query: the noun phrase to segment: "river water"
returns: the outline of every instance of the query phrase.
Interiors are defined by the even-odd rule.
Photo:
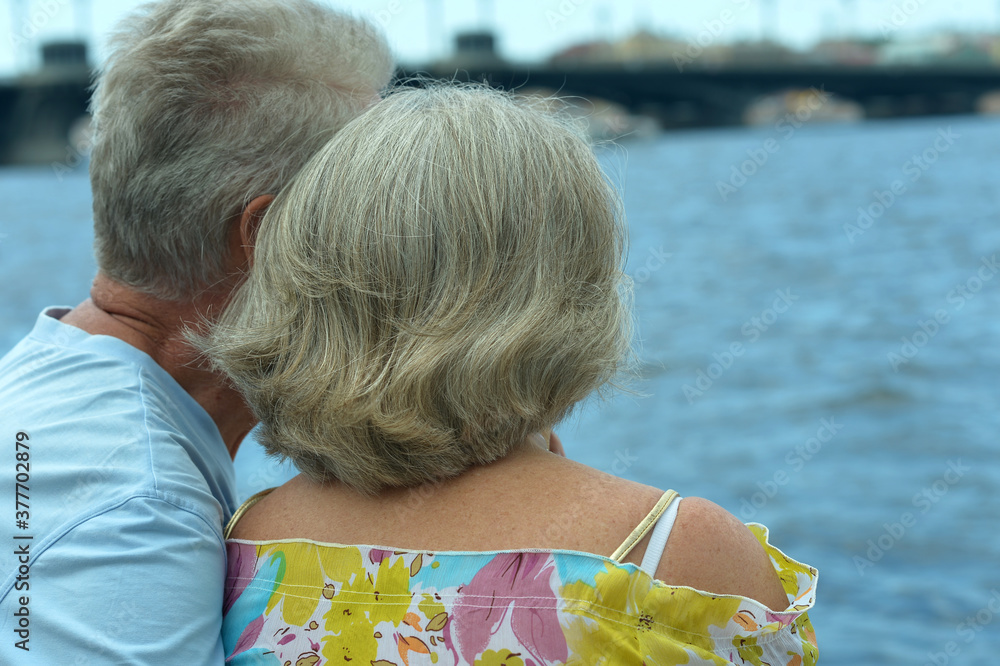
[[[995,262],[1000,250],[1000,122],[982,118],[942,118],[843,125],[734,129],[674,133],[600,149],[610,177],[622,186],[631,229],[630,272],[634,279],[640,367],[632,393],[585,405],[559,429],[571,457],[648,484],[710,498],[745,520],[767,523],[777,546],[820,569],[819,603],[813,614],[824,664],[992,664],[1000,652],[1000,389],[1000,268]],[[80,302],[93,274],[88,183],[84,169],[0,169],[0,279],[0,349],[5,350],[28,331],[43,306]],[[287,472],[263,465],[258,449],[246,445],[237,460],[243,492],[280,482]]]

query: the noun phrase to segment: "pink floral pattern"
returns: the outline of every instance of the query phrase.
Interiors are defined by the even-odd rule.
[[[491,639],[501,633],[513,635],[518,644],[538,663],[560,663],[567,658],[567,649],[558,618],[558,600],[553,587],[555,568],[549,553],[513,552],[498,554],[475,575],[456,600],[453,611],[454,621],[449,624],[444,636],[458,662],[471,663],[488,648]]]
[[[815,602],[817,570],[792,560],[768,543],[766,528],[750,525],[770,557],[789,598],[788,608],[774,611],[743,597],[719,596],[657,582],[633,565],[622,565],[596,555],[567,551],[508,551],[481,553],[430,553],[361,546],[343,546],[295,540],[271,542],[227,541],[229,563],[223,632],[228,663],[303,666],[350,663],[371,666],[547,666],[557,664],[660,664],[739,664],[805,666],[816,663],[819,654],[807,612]]]

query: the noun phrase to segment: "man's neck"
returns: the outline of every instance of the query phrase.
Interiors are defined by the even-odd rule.
[[[235,456],[239,444],[255,423],[252,414],[240,396],[226,384],[218,374],[211,371],[183,336],[188,328],[201,329],[208,313],[217,313],[223,307],[228,289],[206,292],[192,301],[166,301],[119,284],[99,274],[91,290],[91,297],[62,317],[61,322],[74,326],[94,335],[105,335],[117,338],[146,353],[169,374],[206,410],[216,424],[231,456]]]

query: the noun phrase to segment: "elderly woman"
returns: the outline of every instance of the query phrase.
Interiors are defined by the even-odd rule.
[[[806,610],[813,604],[817,572],[770,546],[763,526],[745,526],[716,505],[610,476],[550,452],[551,430],[579,401],[617,377],[630,350],[621,206],[585,141],[563,120],[499,93],[479,88],[436,87],[396,92],[338,133],[272,205],[260,227],[250,276],[202,347],[243,393],[262,423],[261,441],[271,453],[292,458],[302,474],[285,485],[250,501],[231,523],[224,642],[232,663],[405,665],[430,664],[812,664],[818,656]]]

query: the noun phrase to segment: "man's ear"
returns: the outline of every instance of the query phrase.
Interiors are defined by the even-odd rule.
[[[267,208],[275,199],[274,195],[269,194],[257,196],[249,202],[242,212],[239,223],[239,242],[245,256],[247,269],[253,266],[253,253],[256,242],[258,230]]]

